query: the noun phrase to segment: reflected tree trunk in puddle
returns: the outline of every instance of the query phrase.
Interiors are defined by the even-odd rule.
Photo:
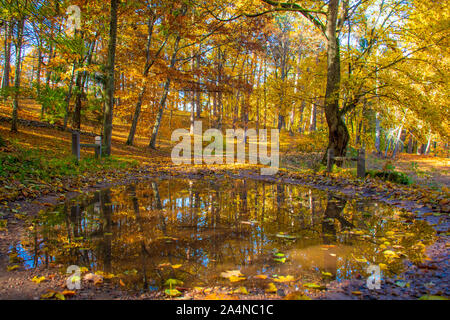
[[[163,208],[159,192],[158,186],[156,182],[151,182],[153,193],[155,200],[155,208],[159,213],[158,212],[160,223],[161,229],[163,233],[164,236],[167,236],[167,228],[165,218],[163,212],[161,211]]]
[[[104,262],[104,271],[110,273],[111,273],[111,263],[112,255],[111,251],[112,247],[111,248],[112,236],[111,234],[112,230],[112,212],[111,193],[110,189],[100,192],[101,202],[102,214],[103,224],[102,229],[103,233],[103,237],[102,250]]]
[[[310,188],[308,196],[309,201],[309,205],[311,218],[310,222],[311,226],[314,226],[315,222],[315,213],[316,209],[315,202],[313,198],[313,194],[311,189]]]
[[[145,247],[145,237],[143,225],[143,220],[140,214],[139,204],[136,192],[136,188],[135,185],[130,185],[128,189],[132,202],[133,206],[133,210],[135,214],[138,225],[138,229],[139,235],[142,239],[140,242],[141,250],[141,255],[140,253],[141,259],[143,280],[143,289],[146,290],[148,289],[148,284],[146,264],[146,256],[148,253]]]

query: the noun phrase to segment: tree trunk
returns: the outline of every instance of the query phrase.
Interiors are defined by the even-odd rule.
[[[170,87],[171,82],[171,78],[169,73],[164,88],[163,94],[160,101],[159,106],[152,133],[149,145],[150,148],[155,149],[156,147],[156,141],[162,117],[165,107],[166,102]],[[171,61],[170,65],[170,69],[173,69],[176,63],[176,57],[178,52],[179,44],[181,39],[181,35],[177,35],[174,46],[174,50]]]
[[[115,57],[117,34],[117,20],[118,0],[111,0],[110,34],[108,48],[108,68],[106,84],[107,100],[105,108],[103,127],[103,137],[105,145],[105,155],[110,157],[111,151],[112,121],[113,121],[114,93],[114,77]]]
[[[8,21],[10,22],[5,22],[5,32],[4,53],[4,62],[2,79],[1,88],[3,89],[9,87],[9,81],[11,66],[10,67],[11,53],[11,42],[13,27],[12,21]]]
[[[13,108],[12,117],[11,132],[17,132],[17,115],[19,106],[18,104],[20,84],[21,61],[22,47],[23,34],[24,24],[25,19],[21,18],[18,23],[17,30],[16,54],[15,63],[16,68],[15,69],[15,76],[14,93]]]
[[[64,131],[67,127],[67,125],[70,107],[70,102],[72,94],[73,86],[73,82],[75,71],[76,66],[76,62],[75,60],[72,67],[72,71],[69,86],[68,93],[66,97],[66,103],[64,119]]]
[[[316,105],[317,104],[313,103],[311,105],[311,113],[310,120],[309,131],[312,132],[316,131],[317,115],[317,110]]]
[[[381,153],[381,127],[380,123],[381,123],[380,119],[380,115],[378,111],[376,114],[375,123],[375,147],[379,156]]]
[[[349,135],[348,130],[340,112],[339,107],[340,75],[340,59],[339,40],[336,33],[338,9],[339,5],[339,0],[330,0],[328,7],[326,31],[327,40],[327,80],[325,98],[325,114],[329,131],[329,140],[327,149],[322,160],[322,163],[326,163],[326,157],[328,149],[333,148],[335,156],[345,156],[346,151],[349,140]],[[335,164],[340,165],[343,163],[339,161]]]
[[[130,130],[126,144],[129,145],[133,145],[138,121],[140,115],[143,98],[146,88],[146,87],[145,83],[139,94],[137,103],[136,104],[131,126]]]
[[[40,46],[38,49],[38,64],[36,74],[37,88],[36,88],[38,97],[40,94],[41,78],[42,60],[42,52]]]
[[[140,115],[143,98],[146,91],[147,83],[145,77],[147,77],[149,71],[154,62],[154,58],[152,59],[150,55],[150,50],[152,41],[153,29],[155,19],[152,15],[152,17],[148,19],[147,25],[148,29],[147,41],[146,50],[146,62],[144,68],[143,74],[144,78],[144,82],[138,97],[138,100],[135,107],[135,111],[133,117],[132,124],[127,140],[126,145],[133,145],[138,121]],[[164,44],[160,47],[161,51]]]
[[[83,72],[79,71],[77,72],[76,85],[77,90],[76,93],[75,104],[73,116],[73,123],[72,125],[74,130],[80,130],[81,124],[81,113],[83,89],[82,84],[82,73]]]

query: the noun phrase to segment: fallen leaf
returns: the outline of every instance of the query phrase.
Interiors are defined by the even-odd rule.
[[[183,281],[177,279],[173,279],[171,278],[167,280],[166,280],[164,284],[164,285],[169,286],[173,286],[182,285],[184,284]]]
[[[244,275],[239,271],[241,270],[230,270],[232,271],[227,271],[220,273],[221,277],[225,278],[229,278],[233,276],[235,277],[239,277]]]
[[[228,279],[232,282],[238,282],[246,279],[245,277],[231,276]]]
[[[166,289],[165,292],[165,294],[171,297],[181,296],[180,295],[182,294],[179,290],[175,289]]]
[[[62,293],[64,296],[71,297],[77,294],[75,293],[77,292],[70,290],[64,290]]]
[[[311,289],[316,289],[321,290],[325,289],[325,287],[317,284],[315,283],[307,283],[303,284],[303,286]]]
[[[247,289],[244,287],[242,286],[237,289],[233,291],[233,293],[238,294],[242,294],[247,295],[248,293]]]
[[[277,292],[277,288],[274,284],[274,282],[273,284],[272,282],[268,284],[265,290],[266,293],[275,293]]]
[[[283,300],[311,300],[311,298],[307,296],[300,292],[294,292],[290,293],[283,298]]]
[[[279,276],[279,277],[274,279],[275,282],[279,282],[282,283],[286,282],[290,282],[294,281],[294,277],[290,275],[286,275],[288,276]]]
[[[430,295],[424,295],[419,298],[419,300],[448,300],[448,298],[442,296]]]
[[[39,277],[35,276],[34,276],[31,281],[36,283],[37,284],[38,284],[46,279],[44,276]]]
[[[21,267],[18,265],[14,265],[12,266],[7,266],[7,271],[13,271]]]

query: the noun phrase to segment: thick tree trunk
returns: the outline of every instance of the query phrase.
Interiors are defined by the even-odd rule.
[[[16,50],[15,67],[16,65],[15,72],[14,94],[13,105],[12,117],[11,130],[13,132],[17,132],[17,124],[18,110],[19,106],[18,104],[20,85],[21,62],[22,46],[23,35],[24,23],[24,18],[21,18],[18,23],[17,29]]]
[[[108,48],[108,68],[106,86],[107,97],[107,101],[105,107],[104,119],[103,124],[103,136],[105,148],[105,155],[110,157],[111,151],[112,121],[113,121],[114,93],[114,77],[115,57],[117,34],[117,20],[118,0],[111,0],[110,34]]]
[[[322,163],[326,163],[326,158],[328,149],[333,148],[335,156],[345,156],[346,151],[349,140],[349,133],[339,108],[340,74],[340,59],[339,40],[336,33],[338,9],[339,5],[339,0],[330,0],[328,8],[327,17],[326,35],[328,40],[327,43],[327,80],[325,98],[325,114],[329,131],[329,140],[327,149],[322,160]],[[337,165],[341,165],[341,163],[337,161]]]

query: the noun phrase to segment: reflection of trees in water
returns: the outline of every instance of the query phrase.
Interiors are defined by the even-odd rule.
[[[328,245],[337,243],[337,234],[335,220],[336,219],[340,222],[342,227],[347,228],[352,226],[352,224],[346,221],[341,215],[344,209],[347,202],[345,199],[336,198],[328,195],[327,199],[327,203],[322,222],[322,234],[323,244]],[[324,261],[324,266],[325,272],[328,272],[335,276],[337,272],[337,256],[336,252],[335,247],[331,247],[323,251]]]
[[[175,272],[169,267],[170,276],[179,277],[183,280],[203,278],[226,266],[230,268],[247,266],[252,263],[261,269],[265,264],[275,268],[270,251],[275,248],[283,250],[292,245],[301,249],[320,244],[337,244],[347,240],[340,235],[341,230],[358,225],[360,219],[355,210],[368,210],[360,206],[352,207],[345,200],[332,197],[303,187],[234,180],[224,185],[199,180],[190,182],[186,181],[169,181],[153,182],[111,191],[98,192],[91,198],[73,206],[66,205],[62,210],[66,213],[60,225],[54,228],[50,226],[34,240],[36,249],[43,240],[47,246],[62,247],[59,237],[63,234],[70,242],[82,236],[94,250],[82,250],[78,247],[70,248],[64,259],[80,266],[89,266],[93,263],[107,272],[121,272],[134,269],[139,270],[139,282],[145,287],[157,276],[162,282],[168,275],[155,270],[159,263],[183,264],[183,268]],[[323,252],[325,271],[336,275],[337,261],[335,247]],[[297,236],[297,240],[292,243],[276,237],[280,231]],[[378,226],[381,220],[374,216],[365,227]],[[352,217],[350,221],[344,215],[344,208],[347,204]],[[257,220],[256,224],[250,225],[249,220]]]

